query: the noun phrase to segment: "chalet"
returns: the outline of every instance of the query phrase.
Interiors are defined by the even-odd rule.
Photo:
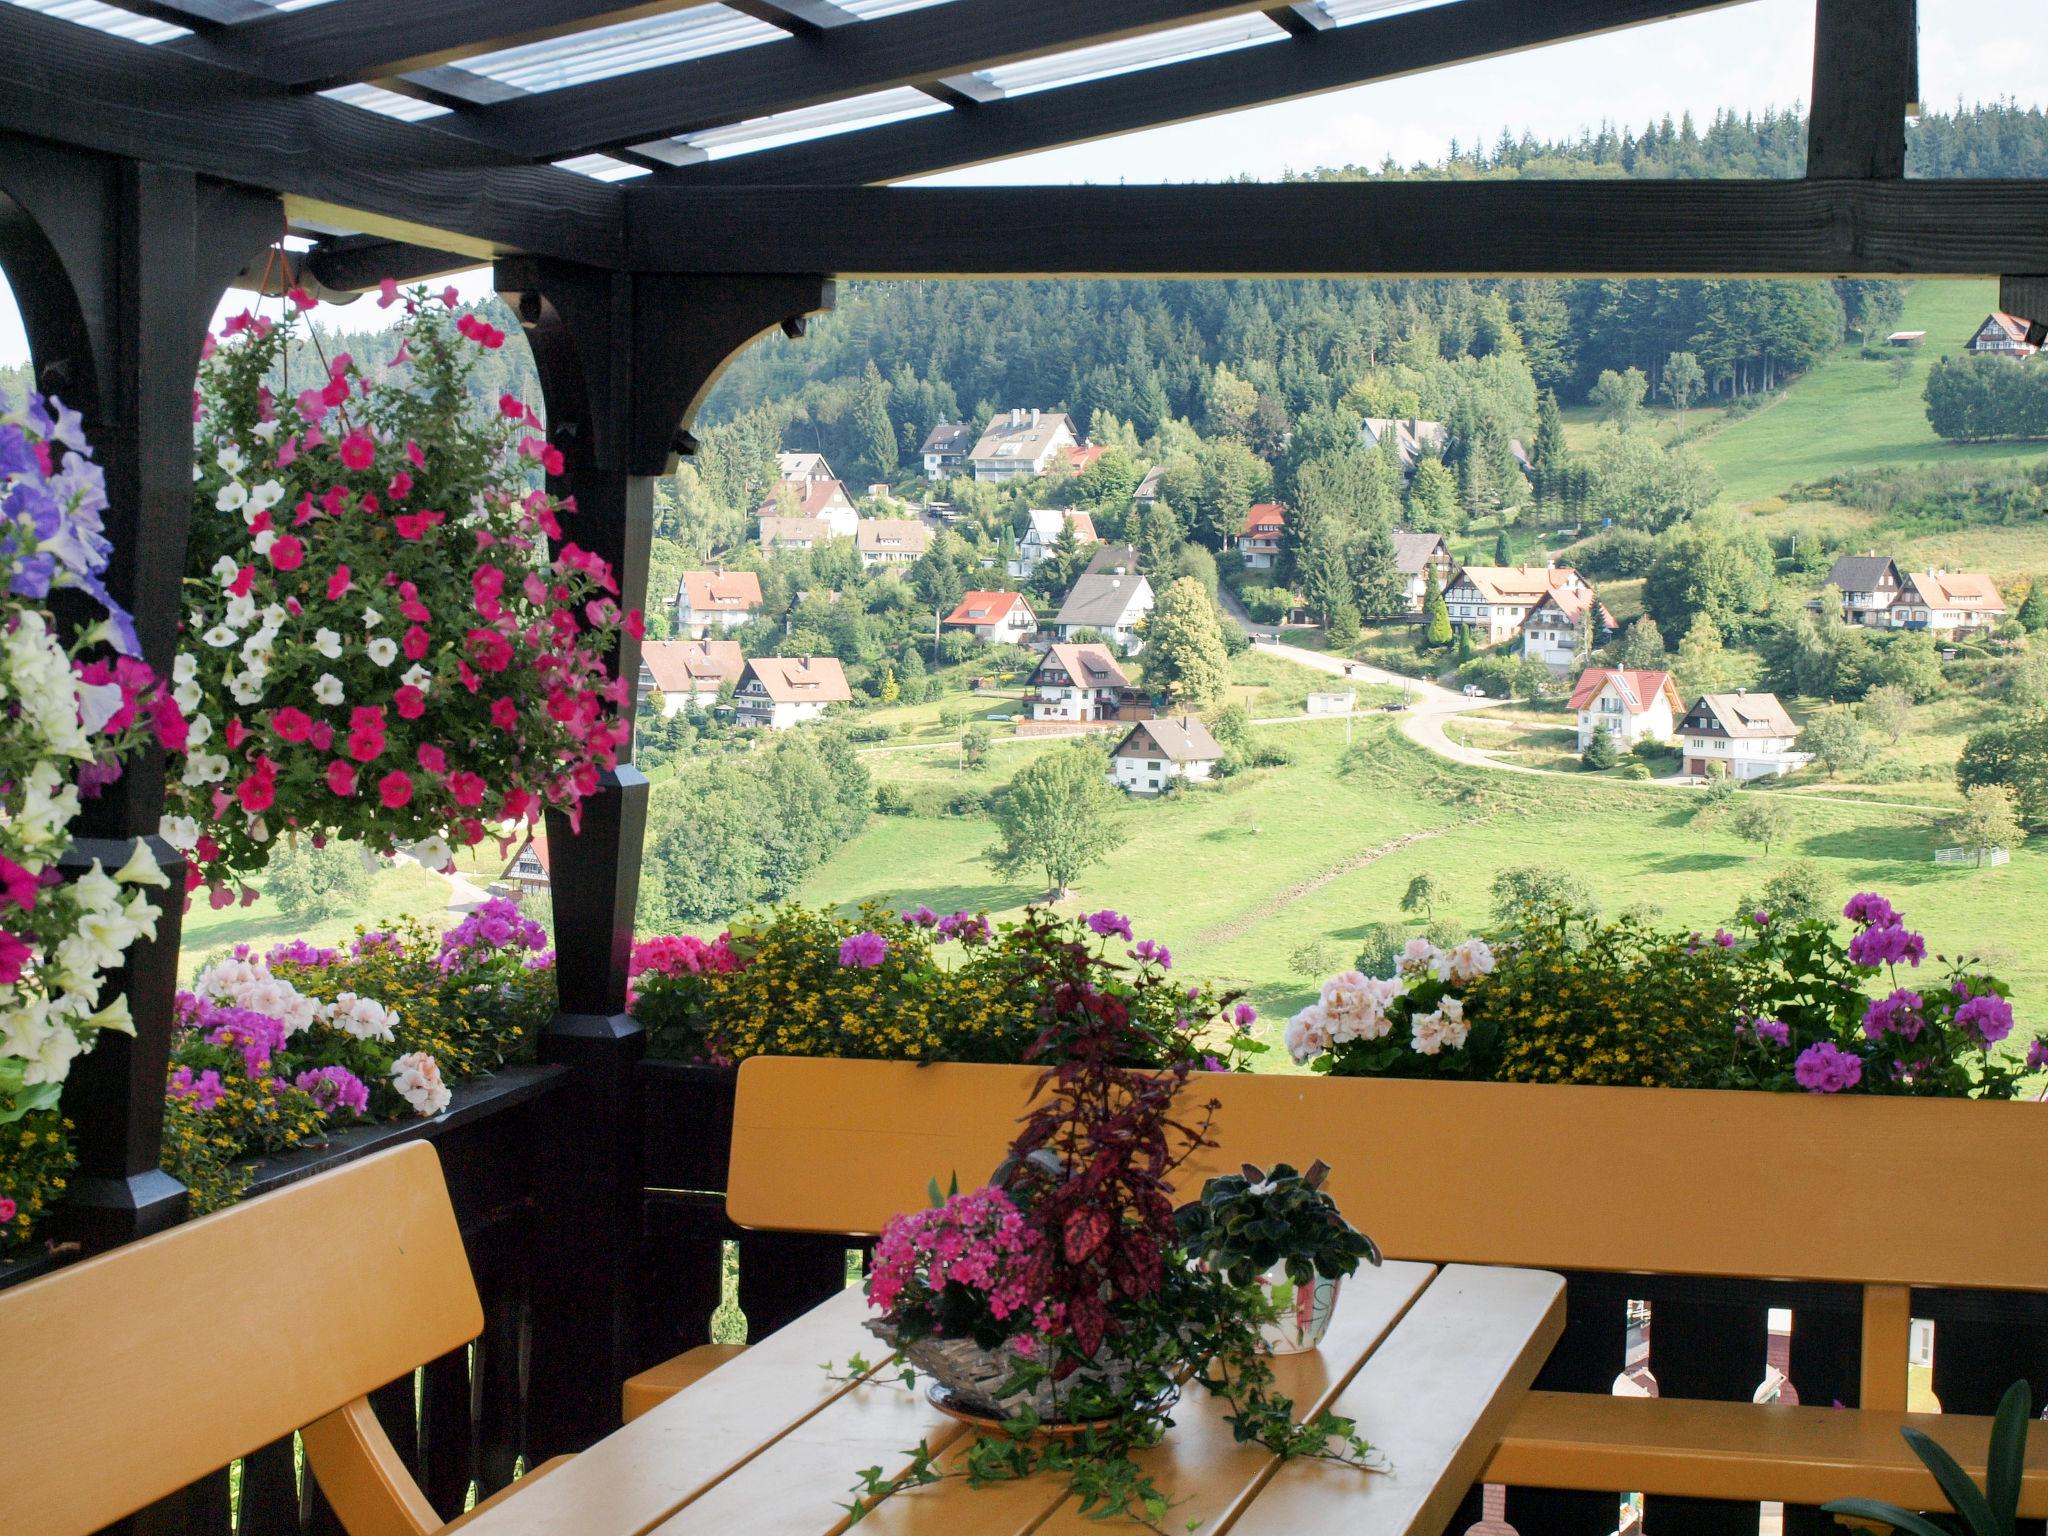
[[[742,726],[763,726],[779,731],[822,716],[829,704],[850,702],[851,694],[841,663],[835,657],[758,657],[746,663],[735,692],[738,721]]]
[[[550,893],[552,861],[545,832],[535,829],[527,838],[505,868],[497,883],[509,889],[515,899],[522,896],[544,896]]]
[[[1076,474],[1084,472],[1094,464],[1104,453],[1107,445],[1087,443],[1073,446],[1066,449],[1066,458],[1069,469]]]
[[[777,454],[779,480],[800,485],[818,481],[836,481],[836,477],[823,455],[815,452],[783,452]]]
[[[1199,782],[1211,779],[1224,753],[1204,722],[1190,715],[1159,717],[1137,723],[1112,752],[1110,778],[1120,787],[1132,794],[1158,794],[1180,782]]]
[[[1246,569],[1269,570],[1277,563],[1285,524],[1285,509],[1278,503],[1261,503],[1250,506],[1238,545]]]
[[[976,439],[970,424],[941,422],[933,427],[920,449],[925,476],[928,481],[942,482],[968,473],[968,455]]]
[[[1106,638],[1122,655],[1131,656],[1143,648],[1139,627],[1154,606],[1154,596],[1149,582],[1142,576],[1123,576],[1104,573],[1079,577],[1054,620],[1061,641],[1075,641],[1083,630],[1092,630]]]
[[[975,481],[994,482],[1045,475],[1067,450],[1077,446],[1080,440],[1066,414],[1035,409],[1014,409],[997,415],[969,453],[969,464]]]
[[[679,713],[693,705],[707,709],[716,701],[723,685],[729,682],[736,684],[746,664],[738,641],[693,639],[642,642],[638,699],[642,705],[657,700],[660,714],[665,718]]]
[[[1570,669],[1579,659],[1579,646],[1587,615],[1592,612],[1595,643],[1615,629],[1613,617],[1588,585],[1552,587],[1533,607],[1522,628],[1524,654],[1560,672]]]
[[[1138,575],[1140,570],[1135,546],[1121,543],[1104,543],[1096,547],[1083,574]]]
[[[970,629],[976,638],[985,643],[1018,643],[1037,631],[1037,617],[1029,602],[1019,593],[1007,591],[977,591],[966,592],[957,607],[944,621],[945,627]]]
[[[764,600],[758,576],[754,571],[719,572],[690,570],[684,574],[676,605],[677,632],[699,640],[715,630],[722,634],[755,620]]]
[[[1443,422],[1417,419],[1367,418],[1362,425],[1361,434],[1365,447],[1378,449],[1385,442],[1391,441],[1391,450],[1404,477],[1412,476],[1417,463],[1427,452],[1440,457],[1447,441]]]
[[[1684,707],[1669,671],[1589,667],[1579,676],[1568,707],[1577,713],[1579,751],[1586,751],[1596,732],[1605,730],[1624,752],[1642,741],[1667,742],[1675,736],[1676,722]]]
[[[1898,600],[1891,611],[1894,628],[1924,629],[1944,637],[1971,631],[1987,631],[2006,616],[2007,607],[1996,585],[1988,575],[1937,570],[1906,575]]]
[[[2002,311],[1994,311],[1985,320],[1967,344],[1966,350],[1977,354],[1994,355],[2023,360],[2040,350],[2039,339],[2029,339],[2032,334],[2027,320]]]
[[[836,537],[845,536],[836,532],[832,524],[821,519],[769,515],[760,517],[758,538],[761,548],[769,553],[778,550],[802,552],[820,548]]]
[[[1452,624],[1467,626],[1479,644],[1497,644],[1518,634],[1539,603],[1555,589],[1582,590],[1585,584],[1574,569],[1551,567],[1490,567],[1468,566],[1459,571],[1443,592]]]
[[[1053,644],[1027,680],[1026,703],[1029,719],[1079,722],[1117,719],[1136,690],[1108,647],[1101,644]]]
[[[853,536],[859,513],[838,479],[818,479],[806,481],[783,480],[756,510],[756,516],[764,523],[773,518],[783,521],[795,519],[824,521],[831,529],[833,537]]]
[[[1899,598],[1903,585],[1900,571],[1891,558],[1867,552],[1862,556],[1848,555],[1837,558],[1830,570],[1825,583],[1840,590],[1843,616],[1847,623],[1878,628],[1891,627],[1891,609]]]
[[[929,548],[932,536],[931,529],[919,519],[860,519],[855,530],[856,545],[862,565],[868,567],[909,565],[922,556]]]
[[[1071,527],[1077,544],[1090,545],[1101,542],[1090,514],[1084,511],[1064,511],[1057,509],[1031,509],[1028,514],[1029,526],[1019,542],[1017,556],[1008,563],[1008,574],[1015,578],[1028,580],[1052,553],[1064,527]]]
[[[1774,694],[1738,692],[1702,695],[1686,712],[1680,728],[1685,774],[1695,777],[1710,777],[1716,764],[1722,765],[1728,778],[1739,781],[1782,775],[1806,764],[1811,755],[1794,750],[1799,726]]]
[[[1160,500],[1163,475],[1163,466],[1154,466],[1145,473],[1132,493],[1132,501],[1141,508],[1150,506]]]
[[[1403,580],[1408,612],[1422,612],[1427,583],[1427,571],[1434,566],[1440,591],[1449,588],[1454,563],[1444,534],[1396,529],[1393,533],[1397,568]]]

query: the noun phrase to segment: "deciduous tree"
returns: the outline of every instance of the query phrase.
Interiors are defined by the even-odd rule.
[[[1763,856],[1768,857],[1773,843],[1782,842],[1790,833],[1794,819],[1792,808],[1786,803],[1759,791],[1740,795],[1730,820],[1730,829],[1743,841],[1761,845]]]
[[[2016,847],[2026,837],[2018,815],[2015,793],[2009,786],[1998,784],[1982,784],[1965,791],[1965,808],[1945,824],[1959,847],[1975,856],[1976,863],[1981,868],[1991,851]]]
[[[1125,842],[1121,798],[1106,777],[1104,755],[1095,744],[1079,742],[1046,751],[1018,772],[994,799],[992,813],[1000,840],[985,851],[985,859],[996,872],[1009,877],[1023,870],[1042,870],[1051,899],[1064,900],[1078,875]]]
[[[1183,576],[1172,583],[1150,620],[1144,668],[1149,682],[1164,689],[1177,710],[1202,713],[1221,704],[1229,683],[1229,666],[1214,600],[1198,579]]]

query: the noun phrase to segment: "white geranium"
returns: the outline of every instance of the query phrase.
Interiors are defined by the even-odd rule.
[[[398,1014],[375,1000],[360,996],[352,991],[341,991],[330,1007],[329,1022],[360,1040],[393,1041]]]
[[[1344,1043],[1353,1039],[1376,1040],[1386,1036],[1393,1025],[1386,1012],[1392,1002],[1403,993],[1402,983],[1392,979],[1369,978],[1354,970],[1341,973],[1325,982],[1321,992],[1321,1004],[1333,1043]]]
[[[443,1082],[438,1064],[432,1056],[423,1052],[413,1052],[398,1058],[392,1063],[391,1076],[394,1087],[420,1117],[431,1117],[445,1110],[452,1101],[452,1094]]]
[[[1440,980],[1445,978],[1448,967],[1446,956],[1440,948],[1426,938],[1418,936],[1409,940],[1404,947],[1397,966],[1397,972],[1401,977],[1417,978],[1427,975]]]
[[[289,1036],[327,1017],[327,1005],[304,994],[287,981],[274,975],[263,958],[245,959],[231,958],[220,960],[202,970],[193,983],[192,991],[202,997],[265,1014],[284,1023]]]
[[[1284,1031],[1284,1042],[1292,1057],[1298,1064],[1304,1064],[1330,1047],[1333,1042],[1328,1019],[1321,1002],[1307,1006],[1292,1017]]]
[[[1464,1016],[1462,1000],[1446,995],[1435,1011],[1419,1016],[1412,1021],[1412,1044],[1415,1051],[1424,1055],[1435,1056],[1445,1049],[1462,1048],[1469,1036],[1469,1025]]]
[[[1466,985],[1491,973],[1495,963],[1493,952],[1485,940],[1474,936],[1453,947],[1448,956],[1448,979],[1455,985]]]

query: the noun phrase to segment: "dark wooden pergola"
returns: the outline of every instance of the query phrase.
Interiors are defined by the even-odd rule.
[[[1808,174],[1802,181],[1390,183],[916,190],[890,182],[1716,9],[1740,0],[1451,0],[1404,11],[1368,0],[955,0],[909,9],[876,0],[335,0],[287,12],[257,0],[116,0],[81,21],[0,4],[0,259],[23,309],[40,384],[81,408],[110,478],[115,594],[135,611],[149,661],[167,670],[179,621],[192,466],[190,391],[203,332],[223,292],[287,232],[310,238],[300,274],[341,292],[491,262],[533,345],[583,542],[614,561],[632,602],[645,595],[652,481],[693,448],[689,424],[724,364],[755,337],[828,307],[839,275],[2002,275],[2006,310],[2048,319],[2048,182],[1906,181],[1904,117],[1918,95],[1915,0],[1817,0]],[[554,1151],[587,1197],[574,1206],[592,1305],[579,1347],[622,1357],[624,1266],[641,1216],[629,1077],[642,1043],[624,1001],[648,785],[624,764],[571,830],[551,825],[561,1002],[542,1054],[574,1069],[571,1118]],[[180,925],[174,912],[121,978],[140,1028],[79,1062],[66,1091],[83,1155],[71,1222],[88,1243],[114,1243],[180,1219],[184,1192],[156,1167]],[[79,859],[158,827],[163,764],[145,761],[88,812]],[[718,157],[712,150],[822,109],[853,113],[849,131]],[[1004,68],[1109,45],[1038,88],[1005,93]],[[635,27],[653,61],[590,62],[593,42]],[[1215,53],[1215,24],[1235,22],[1271,40]],[[693,47],[663,26],[712,28],[745,46]],[[624,642],[614,664],[635,672],[638,646]],[[180,886],[177,855],[153,845]],[[491,63],[517,47],[522,69]]]

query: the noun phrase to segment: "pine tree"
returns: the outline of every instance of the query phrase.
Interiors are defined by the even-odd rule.
[[[888,412],[890,387],[871,358],[858,385],[853,410],[854,419],[862,434],[866,460],[884,481],[893,480],[899,465],[899,458],[896,433]]]
[[[1311,541],[1297,561],[1297,576],[1306,605],[1326,626],[1340,608],[1353,605],[1354,585],[1344,535],[1326,518],[1317,522],[1311,534]]]
[[[1398,568],[1398,556],[1390,531],[1384,522],[1375,522],[1365,536],[1352,547],[1352,576],[1360,614],[1370,617],[1382,617],[1400,612],[1405,606],[1406,583]]]
[[[1615,767],[1619,760],[1619,751],[1612,732],[1597,723],[1582,757],[1583,766],[1592,771],[1601,771]]]
[[[1424,622],[1423,643],[1426,648],[1439,649],[1450,644],[1454,638],[1448,610],[1439,584],[1435,565],[1427,567],[1423,603],[1423,616]]]
[[[1498,567],[1506,567],[1512,564],[1508,538],[1504,528],[1497,533],[1494,549],[1494,564]]]
[[[1552,506],[1566,502],[1568,492],[1567,455],[1561,413],[1554,390],[1546,390],[1539,403],[1537,425],[1531,453],[1531,464],[1534,493],[1539,503]]]
[[[2048,578],[2037,578],[2032,583],[2017,615],[2017,620],[2028,632],[2038,632],[2048,625]]]
[[[1458,506],[1456,480],[1439,457],[1426,456],[1419,460],[1408,490],[1408,509],[1414,525],[1427,530],[1443,530],[1448,526]]]

